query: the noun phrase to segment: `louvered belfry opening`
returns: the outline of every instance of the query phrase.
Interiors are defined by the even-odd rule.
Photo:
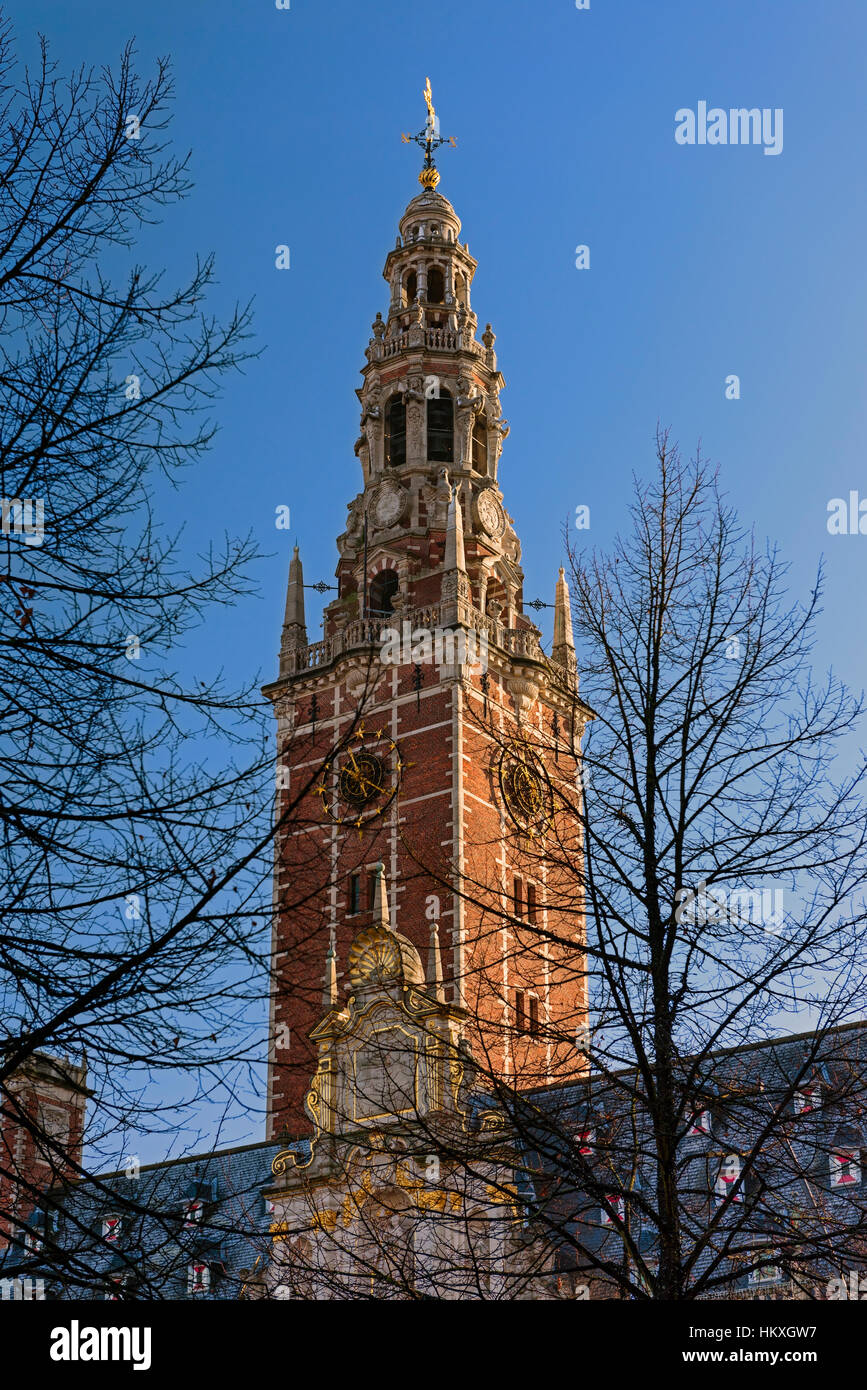
[[[442,389],[439,397],[432,397],[427,403],[427,456],[429,462],[450,463],[454,461],[454,403],[449,391]]]

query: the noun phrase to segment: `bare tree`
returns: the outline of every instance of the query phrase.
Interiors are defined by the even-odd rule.
[[[188,159],[173,156],[165,135],[172,88],[165,60],[148,79],[138,75],[130,45],[114,68],[59,74],[43,41],[36,70],[21,69],[8,23],[0,31],[0,611],[0,1080],[4,1123],[29,1136],[37,1166],[23,1175],[3,1160],[0,1206],[16,1185],[32,1208],[51,1175],[69,1175],[71,1138],[51,1134],[12,1082],[36,1055],[87,1057],[94,1153],[120,1161],[148,1128],[175,1136],[191,1094],[213,1106],[194,1117],[213,1135],[226,1108],[254,1104],[261,1060],[261,1005],[269,990],[271,847],[276,823],[293,818],[308,789],[303,782],[276,797],[269,713],[254,683],[235,690],[219,668],[189,672],[183,637],[253,592],[254,541],[226,537],[190,564],[180,536],[159,518],[159,494],[180,484],[183,470],[203,458],[215,434],[212,409],[223,380],[249,357],[250,309],[238,306],[223,323],[206,311],[214,263],[199,259],[176,287],[133,260],[136,235],[189,192]]]
[[[572,868],[572,885],[558,909],[586,912],[587,958],[574,966],[591,977],[591,1017],[585,1057],[593,1079],[540,1108],[528,1135],[540,1153],[539,1180],[563,1241],[581,1265],[627,1296],[679,1299],[707,1296],[781,1260],[801,1284],[856,1257],[865,1233],[858,1142],[846,1129],[864,1108],[866,1078],[861,1033],[838,1027],[857,1018],[864,999],[865,765],[857,752],[852,772],[836,772],[832,759],[849,755],[861,705],[831,676],[818,685],[808,666],[822,577],[804,605],[790,605],[780,558],[744,532],[701,459],[685,466],[665,434],[658,435],[656,476],[635,486],[631,533],[615,541],[611,554],[572,555],[573,608],[582,694],[595,711],[565,811],[583,822],[583,855],[557,833],[557,816],[540,852],[560,883]],[[848,1151],[858,1165],[858,1184],[832,1194],[834,1166]],[[755,1048],[786,1032],[807,1029],[810,1035],[788,1047]],[[804,1108],[800,1100],[812,1087],[820,1098]]]

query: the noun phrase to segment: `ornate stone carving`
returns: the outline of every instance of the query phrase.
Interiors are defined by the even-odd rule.
[[[476,521],[489,537],[497,541],[503,534],[506,526],[505,513],[493,489],[487,487],[476,498],[475,507]]]
[[[509,678],[508,687],[512,695],[519,720],[530,710],[539,693],[539,685],[527,676],[516,674]]]
[[[467,377],[460,377],[457,384],[458,396],[456,403],[456,441],[458,445],[458,457],[461,463],[467,465],[471,457],[471,443],[473,426],[476,417],[485,404],[484,394],[476,389]]]
[[[400,523],[405,513],[409,497],[408,491],[386,478],[376,489],[371,500],[371,518],[376,528],[387,529]]]

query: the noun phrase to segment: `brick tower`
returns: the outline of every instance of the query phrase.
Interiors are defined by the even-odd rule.
[[[79,1066],[66,1059],[55,1058],[36,1052],[0,1086],[0,1251],[9,1239],[28,1248],[28,1239],[38,1240],[38,1232],[32,1224],[35,1211],[40,1216],[41,1194],[60,1179],[76,1175],[82,1156],[86,1103],[89,1096],[86,1060]]]
[[[307,1130],[302,1102],[315,1061],[308,1035],[334,997],[330,980],[374,908],[379,863],[384,864],[392,926],[426,958],[440,959],[450,1001],[468,1012],[474,1056],[482,1069],[526,1087],[544,1085],[581,1070],[580,1039],[586,1012],[581,904],[558,890],[559,865],[579,859],[580,736],[591,711],[578,699],[568,591],[562,570],[555,591],[554,645],[547,657],[538,630],[523,612],[520,546],[498,485],[499,460],[508,428],[499,404],[502,387],[490,323],[479,340],[470,294],[477,263],[460,239],[461,221],[440,192],[432,152],[442,142],[428,87],[428,122],[416,140],[426,149],[421,192],[407,206],[383,271],[390,295],[387,316],[375,315],[360,386],[361,432],[355,446],[363,481],[338,544],[337,599],[325,608],[322,641],[308,643],[298,548],[291,563],[278,678],[266,687],[278,720],[277,811],[296,803],[276,846],[269,1110],[271,1132]]]

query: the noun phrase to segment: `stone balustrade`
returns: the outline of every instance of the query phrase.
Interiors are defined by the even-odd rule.
[[[339,656],[352,651],[379,647],[383,631],[392,627],[403,633],[403,624],[408,623],[410,633],[418,629],[432,631],[441,625],[443,604],[434,604],[396,612],[388,616],[354,620],[347,623],[333,636],[309,645],[284,651],[281,666],[284,674],[298,674],[327,666]],[[458,625],[487,636],[491,645],[518,659],[543,663],[548,661],[535,629],[509,629],[462,599],[458,604]]]
[[[431,350],[463,351],[481,355],[485,349],[469,334],[463,334],[457,331],[442,327],[432,327],[423,329],[421,336],[411,328],[402,330],[383,341],[372,344],[370,350],[373,360],[389,359],[410,348],[424,347]]]

